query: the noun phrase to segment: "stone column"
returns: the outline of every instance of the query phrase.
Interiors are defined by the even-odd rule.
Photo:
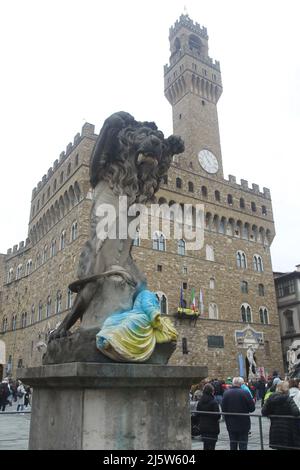
[[[32,413],[30,430],[29,449],[36,450],[76,449],[131,450],[143,449],[148,450],[180,450],[191,449],[191,427],[189,403],[189,391],[192,383],[197,383],[207,375],[207,367],[185,366],[172,366],[148,364],[116,363],[104,364],[75,362],[55,365],[47,365],[18,371],[18,376],[22,378],[23,382],[33,387]]]

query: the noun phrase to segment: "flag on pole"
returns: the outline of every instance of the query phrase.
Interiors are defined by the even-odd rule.
[[[202,289],[200,289],[199,300],[199,304],[201,315],[203,315],[204,311],[204,305],[203,294]]]
[[[192,288],[191,295],[191,308],[194,312],[196,309],[196,303],[195,290],[196,289]]]

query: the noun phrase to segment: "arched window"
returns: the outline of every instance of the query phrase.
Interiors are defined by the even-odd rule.
[[[213,303],[209,303],[209,318],[212,319],[218,319],[218,308],[217,304]]]
[[[77,168],[79,161],[79,154],[76,154],[75,159],[75,165]]]
[[[38,321],[41,321],[42,319],[42,314],[43,306],[42,301],[39,302],[38,311]]]
[[[51,257],[54,257],[56,254],[56,240],[52,240],[51,244],[51,248],[50,253]]]
[[[62,184],[64,179],[64,172],[62,171],[60,175],[60,184]]]
[[[46,314],[47,319],[51,314],[51,298],[49,295],[47,299]]]
[[[167,296],[162,292],[156,292],[156,294],[158,298],[160,305],[160,310],[162,314],[168,314],[168,303]]]
[[[244,252],[239,250],[238,252],[237,250],[236,257],[237,267],[242,269],[246,269],[247,267],[247,261],[246,256]]]
[[[182,239],[181,238],[178,242],[178,253],[179,255],[183,255],[184,257],[185,253],[185,241]]]
[[[202,186],[201,189],[201,193],[202,197],[207,198],[208,194],[207,188],[206,186]]]
[[[141,242],[139,230],[137,229],[135,236],[135,238],[133,240],[133,246],[140,246],[140,242]]]
[[[210,278],[209,284],[209,288],[211,289],[215,289],[215,280],[214,278]]]
[[[176,180],[176,188],[181,189],[182,187],[182,182],[181,178],[177,177]]]
[[[245,209],[245,200],[242,198],[240,198],[240,207],[241,209]]]
[[[251,323],[252,321],[252,313],[250,305],[246,303],[243,303],[241,307],[241,316],[242,322],[247,323]]]
[[[55,192],[57,187],[57,181],[55,178],[53,186],[53,192]]]
[[[188,182],[188,191],[190,192],[194,192],[194,186],[193,182]]]
[[[259,296],[265,296],[265,291],[264,286],[263,284],[259,284],[258,286],[258,290]]]
[[[251,208],[253,212],[256,212],[256,206],[255,202],[251,202]]]
[[[229,205],[233,205],[233,198],[231,194],[228,194],[227,199],[227,201]]]
[[[12,282],[14,273],[14,269],[12,268],[10,268],[7,276],[7,283],[8,283]]]
[[[32,269],[32,261],[31,259],[27,261],[26,268],[26,272],[25,270],[26,275],[29,275],[31,273]]]
[[[57,290],[56,301],[56,314],[60,313],[62,309],[62,294],[60,290],[58,292]]]
[[[166,241],[165,237],[162,233],[156,232],[155,231],[153,238],[153,249],[155,250],[162,251],[166,251]]]
[[[241,281],[241,291],[242,293],[246,293],[247,295],[248,291],[248,282],[246,281]]]
[[[69,176],[71,172],[71,163],[69,163],[67,169],[67,176]]]
[[[23,312],[21,318],[21,328],[25,328],[27,323],[27,313],[25,312]]]
[[[66,240],[66,232],[65,230],[61,233],[60,238],[60,250],[63,250],[65,248]]]
[[[12,329],[13,331],[16,330],[17,324],[17,314],[15,314],[14,316],[13,314],[12,321]]]
[[[223,216],[220,221],[219,228],[219,233],[224,234],[225,234],[225,230],[226,228],[225,226],[226,220]]]
[[[48,258],[48,246],[46,245],[44,246],[43,255],[43,262],[46,262]]]
[[[19,264],[16,271],[16,280],[20,279],[22,276],[23,267],[22,264]]]
[[[262,215],[266,216],[267,214],[267,210],[266,206],[263,205],[262,208]]]
[[[4,334],[7,330],[7,328],[8,322],[7,317],[4,317],[2,323],[2,331]]]
[[[73,241],[77,239],[78,235],[78,225],[77,221],[74,221],[72,225],[71,232],[71,241]]]
[[[69,289],[68,288],[67,297],[67,307],[68,309],[72,308],[73,302],[73,292]]]
[[[215,199],[216,201],[220,201],[221,200],[220,195],[220,191],[216,190],[215,193]]]
[[[263,272],[263,264],[261,256],[257,254],[256,253],[253,257],[253,264],[254,270],[259,272]]]
[[[35,320],[35,307],[33,304],[31,307],[31,319],[30,323],[31,325],[34,324]]]
[[[260,322],[263,324],[269,324],[269,322],[268,311],[266,307],[261,307],[259,308],[259,312]]]

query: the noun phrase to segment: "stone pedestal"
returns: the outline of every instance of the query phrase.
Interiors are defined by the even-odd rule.
[[[29,445],[32,450],[80,449],[129,450],[143,449],[148,450],[183,450],[191,448],[191,431],[189,401],[189,391],[192,383],[197,383],[207,375],[207,367],[157,365],[149,364],[102,364],[77,362],[37,367],[17,371],[25,384],[30,384],[33,388],[33,398]]]

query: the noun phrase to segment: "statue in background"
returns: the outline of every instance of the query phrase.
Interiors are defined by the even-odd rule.
[[[184,152],[184,144],[180,137],[172,136],[166,139],[153,122],[138,122],[128,113],[120,112],[112,115],[105,121],[95,145],[90,164],[90,180],[93,191],[90,238],[86,243],[80,256],[78,271],[78,279],[68,287],[77,294],[72,310],[65,318],[58,328],[51,333],[49,343],[69,335],[70,329],[79,318],[81,319],[80,331],[97,330],[97,346],[103,354],[114,360],[121,361],[138,361],[142,362],[151,356],[157,342],[170,342],[176,340],[177,335],[169,320],[161,318],[159,304],[154,294],[146,289],[146,280],[132,259],[131,250],[133,239],[129,237],[123,239],[119,237],[120,219],[120,196],[127,196],[125,211],[127,216],[128,207],[135,203],[144,203],[155,202],[155,194],[158,190],[163,176],[167,174],[173,155]],[[104,236],[99,232],[99,227],[104,219],[101,207],[108,206],[115,210],[116,216],[108,232],[116,230],[116,238]],[[127,217],[127,226],[136,219],[136,215]]]
[[[251,378],[256,376],[256,366],[257,368],[256,362],[254,358],[254,350],[252,346],[250,345],[247,350],[247,351],[246,355],[248,360],[249,366],[249,372],[248,377]]]

